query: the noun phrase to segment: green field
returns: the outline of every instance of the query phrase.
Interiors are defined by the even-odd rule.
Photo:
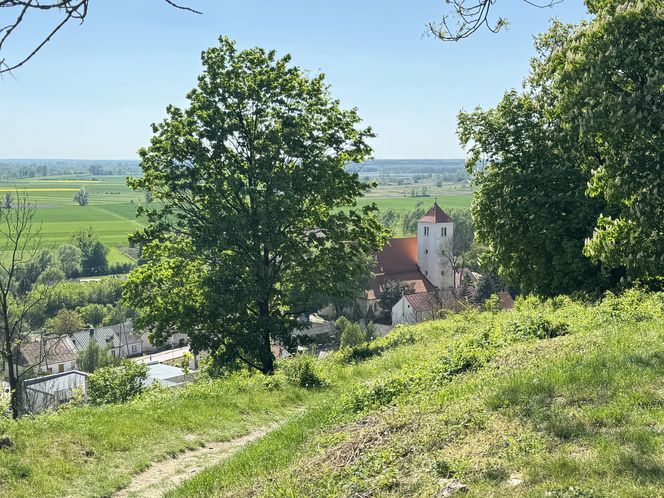
[[[0,182],[0,197],[6,192],[22,191],[28,193],[38,209],[34,220],[42,224],[43,243],[45,247],[53,247],[71,241],[72,234],[82,228],[93,226],[101,241],[111,249],[109,256],[111,262],[127,260],[120,248],[128,246],[128,235],[143,225],[143,221],[135,216],[137,204],[143,202],[145,196],[140,192],[135,192],[127,187],[125,177],[117,176],[107,176],[91,177],[81,176],[76,178],[54,177],[36,178],[11,182]],[[378,187],[367,194],[365,198],[358,200],[359,207],[374,202],[382,209],[392,209],[398,211],[414,210],[418,203],[422,203],[422,207],[427,208],[436,200],[444,208],[469,208],[473,193],[451,184],[438,188],[429,184],[430,197],[409,197],[409,191],[413,185],[396,186],[392,185]],[[82,207],[73,202],[73,195],[83,185],[89,194],[89,206]]]
[[[469,209],[472,198],[472,193],[466,192],[462,193],[452,193],[440,196],[418,197],[374,197],[368,196],[359,200],[357,205],[362,206],[374,202],[381,210],[390,209],[397,211],[406,211],[415,209],[418,203],[421,203],[424,208],[428,209],[436,200],[443,209]]]
[[[93,226],[100,240],[110,248],[109,259],[110,263],[128,260],[120,248],[128,247],[128,235],[141,226],[141,221],[135,217],[136,205],[145,198],[140,192],[133,192],[128,188],[124,177],[117,176],[99,177],[94,178],[82,176],[74,178],[47,177],[9,182],[0,182],[0,195],[4,196],[5,192],[21,191],[27,193],[38,208],[34,218],[36,222],[41,223],[42,231],[42,246],[47,247],[54,247],[71,241],[72,234],[82,228]],[[73,202],[73,195],[83,185],[89,194],[89,206],[82,207]]]

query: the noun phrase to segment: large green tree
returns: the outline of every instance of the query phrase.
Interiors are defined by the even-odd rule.
[[[188,95],[188,108],[168,107],[168,118],[153,126],[154,134],[149,147],[140,151],[143,177],[129,180],[131,187],[148,191],[154,201],[147,211],[149,226],[133,238],[143,244],[145,264],[133,271],[126,285],[125,298],[140,313],[139,326],[148,327],[158,342],[176,330],[189,334],[193,350],[208,350],[218,365],[231,367],[243,364],[269,374],[273,369],[272,341],[293,344],[292,332],[305,326],[299,315],[320,308],[324,295],[330,300],[359,291],[344,284],[347,276],[366,264],[366,256],[381,247],[386,233],[375,217],[375,206],[346,209],[370,187],[345,168],[349,162],[362,162],[369,156],[371,130],[359,128],[360,119],[355,109],[345,110],[331,97],[323,76],[308,77],[302,70],[291,65],[289,56],[278,58],[274,52],[257,48],[238,52],[233,42],[225,38],[202,54],[204,69],[195,88]]]
[[[469,147],[468,165],[475,177],[476,191],[471,209],[477,237],[487,248],[483,266],[500,274],[511,284],[526,292],[548,295],[571,292],[580,289],[593,290],[600,284],[599,268],[583,255],[584,240],[592,234],[593,224],[602,209],[602,202],[587,198],[585,191],[589,176],[565,154],[568,145],[563,134],[543,116],[535,96],[510,91],[495,109],[459,114],[459,132],[461,141]]]
[[[565,30],[558,48],[549,52],[541,64],[535,65],[534,81],[542,86],[546,85],[550,103],[550,119],[555,119],[571,134],[576,145],[569,152],[589,176],[589,195],[603,200],[612,208],[598,218],[593,236],[586,245],[586,254],[610,268],[624,267],[630,279],[661,286],[664,272],[664,4],[659,0],[645,0],[637,2],[596,1],[588,2],[589,8],[597,14],[594,19],[575,28]]]
[[[664,176],[661,170],[664,159],[664,57],[660,48],[664,42],[664,5],[655,1],[627,3],[606,0],[586,2],[596,17],[575,26],[554,22],[550,30],[536,40],[537,53],[524,93],[509,92],[495,109],[460,114],[459,129],[461,140],[470,150],[468,165],[475,175],[478,188],[473,211],[478,236],[487,246],[489,267],[524,290],[547,295],[580,290],[598,290],[624,276],[659,285],[664,271],[664,205],[660,193],[664,187]]]
[[[82,273],[87,276],[94,275],[104,275],[108,273],[108,261],[107,257],[109,249],[103,243],[99,241],[97,235],[91,226],[86,229],[81,229],[72,236],[74,242],[81,252],[81,261]]]

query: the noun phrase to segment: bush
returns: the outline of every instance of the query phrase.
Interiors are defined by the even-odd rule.
[[[301,354],[286,360],[281,365],[281,369],[288,383],[298,387],[311,388],[324,387],[326,384],[319,371],[319,367],[315,358],[307,354]]]
[[[342,331],[340,341],[340,346],[343,348],[354,347],[366,342],[369,340],[366,333],[360,326],[358,323],[349,323],[345,325]]]
[[[529,338],[529,337],[541,339],[553,338],[559,336],[566,335],[569,331],[568,325],[561,322],[557,323],[553,323],[541,315],[528,316],[520,320],[509,320],[506,327],[506,333],[522,338]]]
[[[113,263],[109,266],[108,273],[109,275],[124,274],[128,273],[135,268],[136,264],[129,262],[117,262]]]
[[[119,366],[110,366],[97,369],[94,373],[89,376],[87,380],[87,393],[90,403],[100,405],[100,404],[121,403],[127,402],[145,390],[144,382],[147,377],[147,365],[136,363],[130,360],[124,359]]]
[[[351,363],[357,361],[362,361],[377,355],[381,354],[385,351],[401,345],[412,344],[416,341],[415,335],[410,330],[404,329],[397,329],[386,336],[375,340],[371,342],[365,342],[356,346],[344,348],[336,353],[336,359],[341,363]]]

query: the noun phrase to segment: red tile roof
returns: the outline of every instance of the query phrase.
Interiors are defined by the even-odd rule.
[[[438,205],[436,202],[432,207],[418,222],[433,223],[452,223],[453,221]]]
[[[450,309],[454,307],[455,301],[453,294],[449,289],[447,289],[440,291],[432,291],[423,293],[406,295],[404,297],[410,305],[412,309],[419,312],[428,311],[438,307],[445,309]]]
[[[418,293],[422,293],[434,290],[435,288],[418,269],[415,271],[400,272],[390,273],[376,274],[370,282],[369,287],[366,292],[366,298],[369,300],[377,299],[382,292],[384,283],[391,280],[412,284],[414,288],[414,292]]]
[[[415,292],[420,293],[429,291],[435,288],[419,270],[417,250],[417,237],[391,238],[384,247],[376,256],[377,264],[374,270],[374,276],[370,282],[366,294],[367,299],[372,300],[378,298],[382,291],[384,282],[391,280],[409,283],[414,286]]]
[[[377,260],[377,267],[374,273],[389,273],[409,271],[418,271],[417,237],[409,237],[405,238],[391,238],[376,256]]]

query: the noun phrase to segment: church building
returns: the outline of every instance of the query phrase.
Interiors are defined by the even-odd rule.
[[[365,311],[371,308],[378,313],[378,298],[382,292],[384,283],[390,281],[400,281],[413,285],[416,294],[429,293],[454,287],[454,271],[449,258],[444,255],[453,249],[454,221],[435,203],[418,222],[417,236],[411,237],[389,239],[385,246],[376,256],[377,262],[373,277],[361,301]]]

